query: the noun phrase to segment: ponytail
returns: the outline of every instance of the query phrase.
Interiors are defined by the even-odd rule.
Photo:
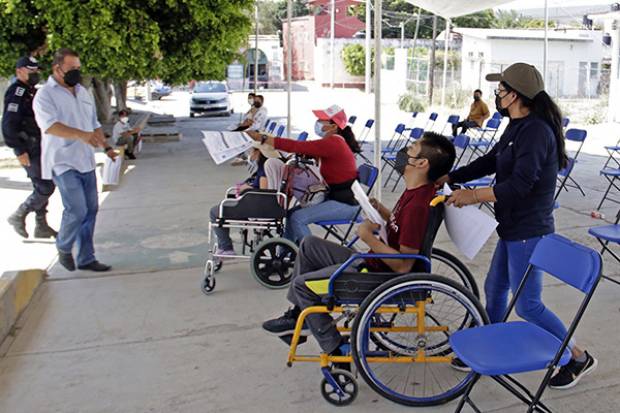
[[[344,138],[347,144],[353,153],[361,153],[362,151],[360,147],[350,126],[346,126],[344,129],[338,128],[336,133]]]

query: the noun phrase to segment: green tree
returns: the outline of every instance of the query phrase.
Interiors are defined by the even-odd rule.
[[[495,15],[495,20],[492,27],[502,29],[512,29],[535,28],[544,28],[544,20],[532,18],[521,14],[515,10],[498,10]],[[556,27],[555,21],[549,21],[549,27]]]
[[[287,17],[287,0],[281,0],[279,1],[267,1],[258,3],[259,9],[259,34],[282,34],[283,23]],[[293,0],[292,5],[292,17],[299,17],[308,15],[310,11],[305,1],[301,0]]]
[[[347,73],[353,76],[365,76],[365,47],[360,44],[349,44],[343,47],[341,56]],[[374,61],[375,57],[374,48],[371,51],[371,69],[374,74]]]

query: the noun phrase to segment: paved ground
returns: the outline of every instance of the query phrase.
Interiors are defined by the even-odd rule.
[[[41,412],[83,413],[204,412],[267,412],[284,409],[299,412],[321,412],[336,411],[322,400],[319,390],[320,374],[317,365],[284,366],[287,348],[274,338],[263,333],[259,323],[285,309],[284,291],[272,291],[259,286],[249,275],[247,264],[226,265],[219,275],[216,293],[206,298],[199,289],[206,249],[208,207],[219,201],[224,188],[245,174],[242,168],[215,167],[200,141],[199,129],[221,129],[227,119],[179,119],[184,138],[181,142],[145,145],[144,153],[124,178],[121,188],[102,197],[96,232],[97,258],[114,266],[114,273],[96,277],[82,272],[69,273],[52,264],[48,281],[44,283],[19,323],[15,337],[4,342],[0,364],[0,412],[20,413]],[[620,353],[616,326],[620,316],[620,287],[603,281],[576,337],[601,361],[595,374],[571,391],[549,391],[545,397],[558,412],[616,412],[620,410]],[[588,217],[601,195],[603,182],[597,173],[604,158],[586,153],[576,172],[577,179],[586,186],[586,199],[573,192],[562,195],[557,216],[559,232],[594,247],[586,228],[602,223]],[[13,237],[2,220],[3,262],[10,253],[12,266],[46,266],[54,258],[52,245],[25,244]],[[12,201],[0,203],[0,213],[6,214],[28,190],[18,170],[0,170],[0,197]],[[473,395],[490,412],[518,412],[523,410],[493,384],[485,381]],[[572,315],[574,292],[548,279],[544,300],[565,319]],[[363,383],[355,405],[342,411],[412,411],[382,399]],[[474,262],[467,263],[481,284],[493,247],[492,239]],[[58,223],[60,207],[59,199],[52,199],[50,222]],[[606,273],[620,277],[619,265],[606,259]],[[415,411],[451,412],[455,404]],[[438,242],[443,248],[454,250],[442,232]],[[604,211],[610,218],[616,209],[607,207]],[[170,102],[171,107],[180,108],[182,100]],[[387,204],[396,198],[387,193]],[[540,376],[526,376],[528,383]],[[309,351],[317,348],[309,342]]]

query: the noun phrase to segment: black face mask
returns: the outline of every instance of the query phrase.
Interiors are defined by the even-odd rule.
[[[254,103],[254,107],[259,108],[262,106],[262,102],[256,101]]]
[[[474,101],[480,101],[480,96],[475,96],[473,97]]]
[[[396,155],[395,163],[394,168],[396,171],[402,175],[404,174],[406,168],[409,163],[409,159],[410,157],[407,152],[408,149],[405,147],[398,151]]]
[[[27,82],[30,86],[34,86],[38,84],[40,80],[40,74],[35,72],[36,73],[29,73],[28,76]]]
[[[500,96],[496,96],[495,99],[496,110],[504,117],[508,117],[509,116],[509,112],[507,108],[502,108],[501,105],[501,100]]]
[[[74,69],[64,73],[63,81],[70,87],[73,87],[78,84],[81,80],[81,74],[79,69]]]

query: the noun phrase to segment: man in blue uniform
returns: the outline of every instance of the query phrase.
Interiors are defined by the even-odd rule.
[[[28,238],[25,220],[27,215],[34,211],[36,215],[36,223],[34,234],[35,238],[47,238],[56,237],[57,232],[48,226],[46,219],[47,207],[49,198],[55,190],[55,186],[52,180],[42,179],[40,158],[41,154],[41,132],[35,121],[33,109],[33,101],[36,91],[35,86],[40,81],[39,66],[36,60],[31,57],[22,57],[16,63],[16,81],[7,89],[4,99],[4,110],[2,120],[2,131],[6,145],[12,148],[20,163],[24,168],[33,185],[33,191],[28,197],[7,220],[21,237]]]

